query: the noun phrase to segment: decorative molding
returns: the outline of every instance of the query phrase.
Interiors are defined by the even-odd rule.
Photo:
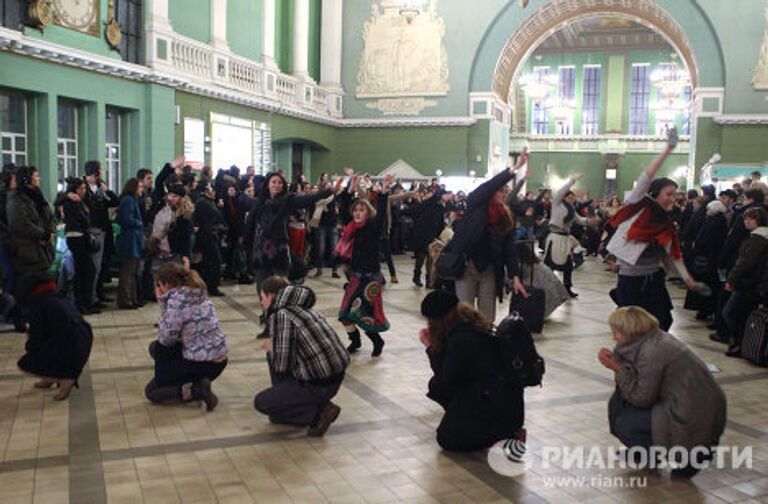
[[[692,98],[693,114],[696,118],[709,117],[717,117],[723,115],[723,111],[725,94],[725,88],[720,87],[712,88],[702,88],[704,87],[694,89]],[[704,104],[705,100],[717,100],[716,110],[704,111]]]
[[[724,114],[722,115],[714,116],[714,120],[717,124],[724,125],[763,125],[768,124],[768,114]]]
[[[659,152],[665,148],[667,140],[665,136],[647,135],[597,135],[593,136],[579,135],[568,136],[546,135],[512,134],[510,138],[510,150],[519,150],[526,146],[532,151],[565,152],[599,152],[603,154],[615,154],[638,153]],[[685,154],[690,152],[690,136],[680,136],[677,152]]]
[[[477,122],[473,117],[415,117],[413,118],[387,118],[365,119],[344,119],[339,122],[338,126],[346,128],[369,128],[392,127],[446,127],[471,126]]]
[[[494,120],[505,127],[510,128],[512,115],[512,107],[501,100],[498,96],[491,92],[474,92],[469,94],[469,112],[471,116],[477,119],[483,119]],[[479,108],[477,105],[483,105]]]
[[[437,105],[437,102],[433,100],[427,100],[422,97],[404,97],[402,98],[397,98],[381,99],[374,102],[370,102],[366,104],[367,108],[381,111],[386,116],[398,115],[403,116],[414,116],[419,115],[421,111],[428,107],[433,107]]]
[[[508,103],[514,103],[514,84],[521,68],[531,52],[553,33],[574,21],[601,14],[618,14],[626,16],[637,22],[654,28],[661,33],[681,55],[690,74],[693,89],[698,85],[698,68],[691,45],[684,31],[676,20],[653,0],[553,0],[530,14],[507,42],[501,53],[495,69],[492,85],[493,91]]]

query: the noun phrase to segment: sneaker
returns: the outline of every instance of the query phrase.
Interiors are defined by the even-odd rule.
[[[197,394],[201,400],[205,403],[207,411],[212,411],[217,405],[219,401],[217,396],[212,392],[211,386],[211,382],[208,378],[204,378],[198,383],[197,388]]]
[[[329,427],[339,416],[341,409],[339,406],[329,401],[329,402],[317,417],[315,421],[310,426],[308,430],[308,436],[321,437],[325,434]]]

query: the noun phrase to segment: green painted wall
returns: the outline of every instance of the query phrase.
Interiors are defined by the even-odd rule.
[[[729,125],[722,127],[722,142],[721,153],[724,163],[763,163],[768,162],[768,125]]]
[[[309,43],[308,70],[309,74],[316,82],[320,82],[321,46],[321,29],[322,7],[322,0],[310,0],[310,11],[309,15],[310,19],[309,34]]]
[[[231,51],[238,55],[257,61],[261,61],[262,47],[261,43],[262,27],[262,0],[227,0],[227,40]]]
[[[467,175],[467,170],[465,162],[467,154],[467,127],[426,127],[424,128],[375,128],[343,129],[339,130],[336,160],[338,166],[350,166],[359,172],[378,173],[401,158],[425,175],[433,175],[436,169],[442,169],[445,175]],[[313,172],[319,173],[315,166]],[[486,147],[488,139],[486,135],[485,142]]]
[[[487,120],[478,120],[475,124],[470,127],[468,131],[467,148],[466,161],[467,159],[467,169],[463,172],[459,171],[453,174],[460,175],[468,175],[469,171],[475,170],[477,176],[483,176],[487,173],[490,151],[489,140],[491,136],[491,121]],[[447,175],[447,170],[443,170]]]
[[[765,27],[765,16],[766,2],[762,0],[740,0],[736,3],[713,0],[697,0],[697,4],[706,15],[706,20],[715,30],[722,49],[725,67],[726,85],[725,113],[768,113],[767,91],[754,91],[751,85],[752,73],[756,65]],[[699,65],[703,66],[708,62],[700,60]]]
[[[283,73],[291,74],[292,68],[292,44],[293,22],[293,0],[276,0],[275,13],[276,17],[275,30],[275,56],[278,66]]]
[[[57,102],[61,98],[78,102],[79,133],[78,163],[81,167],[87,159],[105,160],[105,113],[107,105],[118,108],[126,115],[124,133],[129,136],[121,157],[123,181],[132,176],[139,167],[150,167],[156,170],[166,161],[173,158],[173,129],[174,117],[173,90],[159,85],[145,84],[18,56],[0,51],[0,68],[14,70],[0,73],[0,86],[22,92],[28,97],[28,153],[30,162],[40,168],[47,194],[53,196],[57,175],[56,147],[57,129]]]
[[[541,186],[546,186],[556,191],[573,173],[581,172],[585,175],[575,186],[575,190],[585,190],[593,197],[602,197],[605,175],[605,163],[601,153],[539,152],[532,152],[529,163],[530,173],[527,186],[529,191],[536,192]],[[655,154],[626,154],[619,159],[618,180],[619,196],[623,197],[624,191],[631,190],[636,179],[655,156]],[[687,154],[672,154],[659,171],[660,176],[671,176],[678,166],[687,164]],[[678,183],[684,183],[683,179],[677,179]]]
[[[626,70],[625,63],[626,55],[610,55],[608,58],[606,76],[606,95],[603,101],[606,119],[604,132],[622,132],[627,130],[622,122],[625,105],[624,97],[625,91]]]
[[[168,14],[172,26],[176,32],[183,35],[204,43],[210,42],[211,38],[211,0],[168,0]]]

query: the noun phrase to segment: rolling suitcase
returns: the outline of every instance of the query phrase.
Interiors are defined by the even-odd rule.
[[[529,296],[526,298],[520,295],[512,295],[510,301],[509,313],[515,312],[519,313],[532,333],[541,333],[543,328],[545,309],[545,294],[544,290],[533,286],[533,267],[531,266],[530,282],[527,286],[523,280],[524,285]],[[530,245],[535,254],[534,246],[535,242],[529,241]]]
[[[747,319],[741,346],[741,357],[761,366],[768,366],[768,308],[758,308],[751,313]]]

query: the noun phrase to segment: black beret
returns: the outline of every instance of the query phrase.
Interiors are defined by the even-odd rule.
[[[421,306],[421,313],[424,317],[434,319],[441,318],[449,312],[458,304],[459,300],[453,293],[442,290],[434,290],[427,295],[422,301]]]

